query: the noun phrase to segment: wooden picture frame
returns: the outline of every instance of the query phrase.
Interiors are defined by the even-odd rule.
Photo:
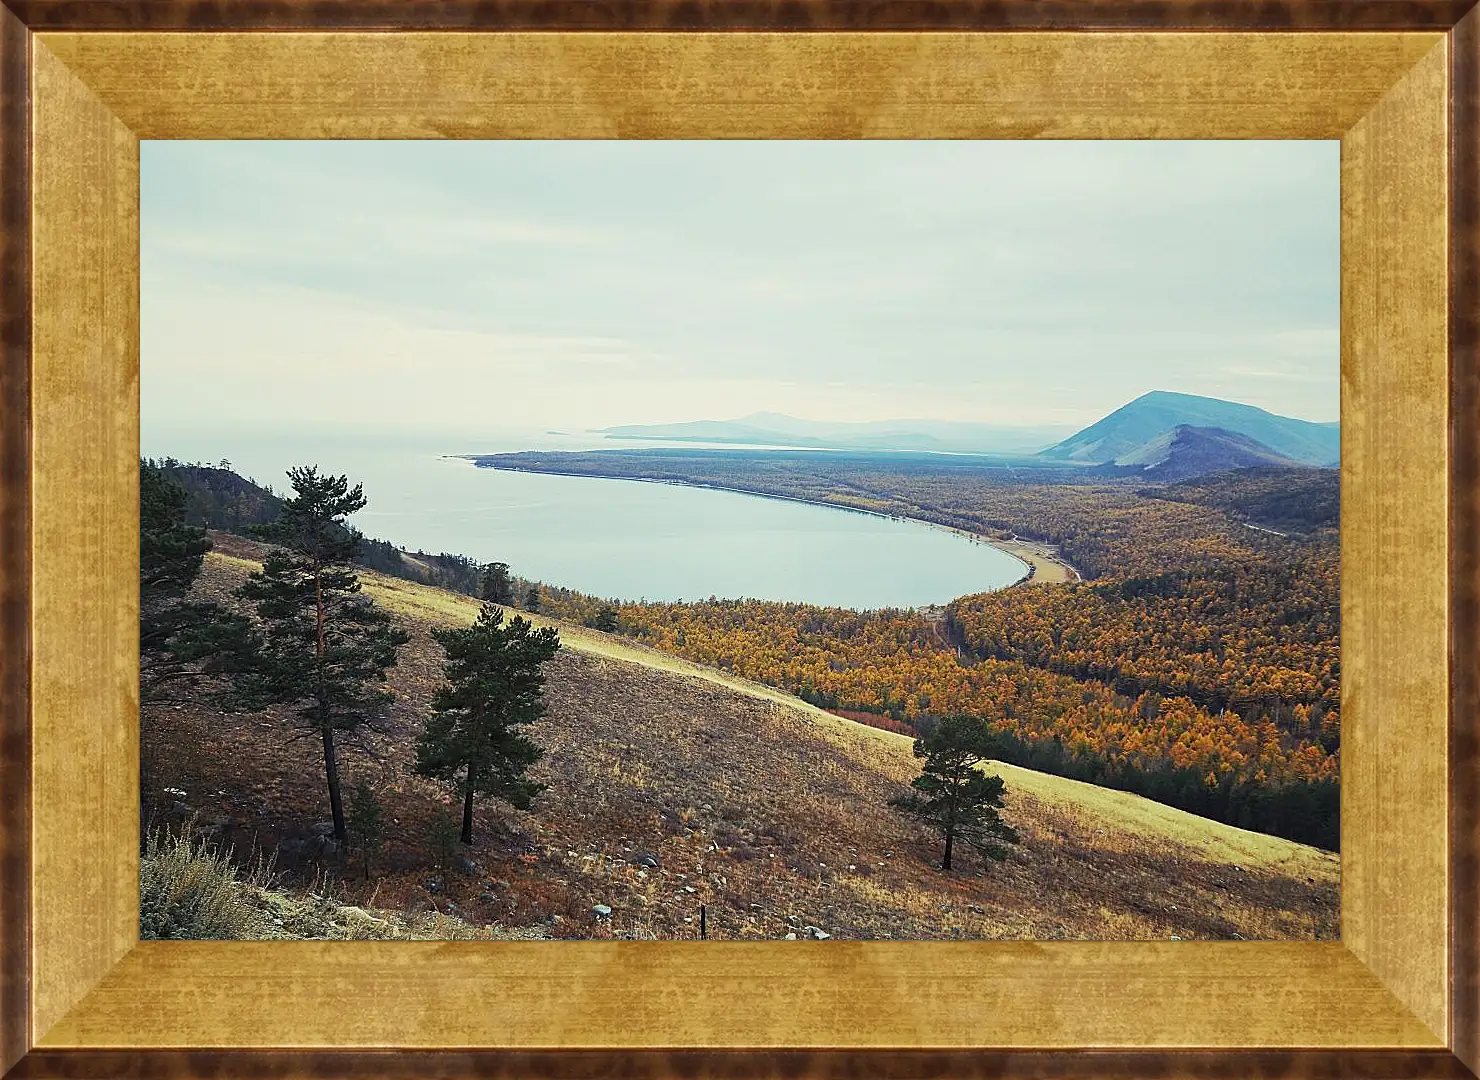
[[[1480,1068],[1480,960],[1477,956],[1480,741],[1480,15],[1472,0],[602,0],[6,0],[0,12],[0,951],[0,1067],[18,1076],[660,1075],[1471,1076]],[[855,138],[1317,138],[1342,140],[1343,822],[1342,941],[1322,943],[709,943],[139,943],[137,897],[138,139],[169,138]]]

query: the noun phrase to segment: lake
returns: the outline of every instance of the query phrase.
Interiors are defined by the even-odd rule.
[[[223,432],[164,435],[144,431],[144,453],[214,463],[227,458],[235,470],[283,493],[289,466],[308,462],[363,483],[369,505],[352,520],[365,534],[409,549],[464,554],[481,562],[504,561],[520,576],[608,598],[662,600],[746,597],[858,608],[923,606],[1011,584],[1024,573],[1023,563],[990,546],[933,526],[844,510],[721,491],[657,483],[486,470],[447,455],[533,449],[588,449],[612,446],[587,436],[507,431],[470,439],[389,440],[374,436],[323,438],[236,436]]]

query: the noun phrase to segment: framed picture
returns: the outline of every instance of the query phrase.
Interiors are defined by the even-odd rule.
[[[1480,705],[1480,16],[1468,1],[1426,5],[1371,0],[1280,5],[1143,3],[529,4],[11,2],[0,16],[0,1064],[17,1075],[1473,1075],[1478,1071],[1476,709]],[[857,592],[857,574],[807,604],[886,611],[890,633],[934,633],[931,657],[1039,680],[1133,726],[1176,722],[1242,732],[1246,774],[1227,764],[1233,750],[1188,739],[1146,775],[1094,739],[1040,729],[993,698],[995,775],[1009,792],[1001,829],[979,772],[960,780],[977,828],[956,833],[906,786],[910,746],[937,783],[974,698],[923,679],[875,697],[779,662],[701,652],[702,612],[633,601],[644,586],[513,579],[496,552],[461,561],[357,519],[356,494],[299,471],[279,495],[229,462],[153,457],[149,416],[166,414],[152,379],[165,307],[236,337],[208,290],[171,292],[156,272],[171,221],[213,250],[246,228],[233,260],[292,245],[294,215],[312,202],[268,201],[256,222],[237,218],[255,183],[304,192],[312,140],[333,140],[348,155],[320,215],[384,181],[427,140],[520,141],[497,160],[512,189],[555,200],[561,167],[588,180],[569,203],[611,218],[709,146],[719,164],[685,190],[718,192],[706,218],[781,244],[750,224],[760,178],[811,165],[764,153],[797,139],[843,163],[825,180],[848,197],[882,163],[904,161],[918,188],[881,186],[853,233],[868,233],[885,206],[935,203],[945,217],[970,201],[942,181],[985,145],[1050,139],[1032,184],[1046,221],[1054,213],[1054,178],[1138,141],[1211,146],[1187,182],[1244,183],[1234,145],[1339,141],[1339,415],[1323,416],[1293,382],[1284,399],[1230,368],[1229,401],[1155,394],[1138,407],[1180,417],[1168,431],[1136,428],[1122,411],[1030,432],[880,424],[877,415],[815,416],[811,426],[771,411],[582,413],[583,433],[647,448],[468,445],[458,468],[475,481],[596,482],[568,471],[779,495],[776,512],[836,514],[781,499],[918,518],[971,557],[998,561],[986,600]],[[253,777],[242,742],[209,737],[212,714],[160,694],[140,565],[157,556],[148,515],[190,502],[191,544],[211,531],[212,658],[240,631],[233,665],[200,666],[200,651],[167,653],[249,714],[308,718],[326,821],[272,834],[274,855],[391,879],[365,839],[379,833],[385,789],[340,783],[332,737],[390,701],[353,687],[331,720],[323,682],[285,652],[271,620],[319,588],[318,660],[326,655],[322,589],[345,583],[346,640],[389,662],[408,640],[429,685],[415,699],[429,716],[476,714],[458,694],[477,680],[454,663],[515,628],[551,627],[591,671],[636,656],[741,695],[703,708],[803,698],[781,738],[838,740],[871,731],[900,791],[865,818],[890,850],[831,867],[779,819],[698,792],[653,808],[651,840],[614,815],[607,849],[509,827],[485,803],[529,804],[541,785],[475,783],[470,741],[423,719],[416,768],[394,774],[423,804],[443,792],[449,831],[437,874],[417,863],[418,918],[389,931],[361,890],[308,931],[256,922],[252,933],[182,933],[141,904],[141,833],[147,859],[197,851],[183,821],[229,835],[255,815],[277,821],[276,796]],[[1307,641],[1310,687],[1268,691],[1283,674],[1207,691],[1195,678],[1176,693],[1147,676],[1142,652],[1110,671],[1033,658],[1026,637],[987,647],[972,614],[1006,597],[1022,606],[1059,591],[1097,603],[1126,602],[1174,587],[1048,532],[924,496],[910,454],[969,458],[966,468],[1045,472],[1099,469],[1107,489],[1197,514],[1218,511],[1248,545],[1296,545],[1324,553],[1290,563],[1271,622],[1280,639]],[[1184,835],[1158,871],[1169,891],[1133,913],[1021,920],[979,905],[981,885],[1030,868],[1048,843],[1055,768],[1206,815],[1195,842],[1279,845],[1278,899],[1229,915],[1246,897],[1231,858],[1218,863],[1219,916],[1179,933]],[[835,902],[831,928],[756,902],[740,881],[798,881],[822,895],[884,896],[910,857],[932,917],[871,919]],[[272,531],[319,495],[347,578],[294,579],[293,543]],[[461,231],[499,244],[534,227],[401,202],[433,258],[455,246]],[[820,489],[766,475],[751,450],[842,454]],[[247,401],[252,380],[173,386],[176,406],[216,425],[218,396]],[[910,288],[928,240],[903,232],[873,303]],[[217,155],[216,202],[171,185],[190,164],[168,139]],[[499,855],[533,882],[492,880],[472,830],[529,846]],[[596,140],[665,141],[663,162],[618,168]],[[557,285],[584,264],[611,287],[638,248],[541,271]],[[893,487],[843,487],[860,457],[904,462]],[[1317,621],[1339,554],[1339,665],[1331,631],[1284,632]],[[663,785],[619,752],[601,759],[616,789]],[[1308,223],[1292,201],[1268,227],[1298,259]],[[558,346],[590,366],[611,363],[612,342],[595,336]],[[832,375],[839,400],[863,400],[864,363]],[[318,316],[263,308],[265,322],[310,335]],[[1256,785],[1297,757],[1280,801]],[[624,902],[581,890],[591,862]],[[1101,379],[1115,351],[1061,376]],[[842,755],[814,776],[820,792],[854,760]],[[542,238],[569,241],[569,224],[551,210]],[[964,373],[944,366],[935,392],[963,391]],[[1203,477],[1256,469],[1246,491]],[[1129,305],[1102,280],[1081,297]],[[580,162],[539,162],[583,140]],[[356,409],[392,392],[369,378]]]

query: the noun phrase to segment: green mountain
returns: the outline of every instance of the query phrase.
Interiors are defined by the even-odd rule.
[[[1340,460],[1339,423],[1316,423],[1277,415],[1256,407],[1208,397],[1152,390],[1063,441],[1039,453],[1041,457],[1056,460],[1102,464],[1135,464],[1130,460],[1146,445],[1182,426],[1217,429],[1253,440],[1274,454],[1304,465],[1333,466]]]

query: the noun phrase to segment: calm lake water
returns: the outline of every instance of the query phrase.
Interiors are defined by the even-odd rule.
[[[922,606],[1010,584],[1025,572],[1021,562],[987,545],[926,525],[736,493],[652,483],[485,470],[447,455],[533,449],[587,449],[613,445],[579,436],[518,432],[452,440],[339,437],[335,439],[268,438],[220,433],[162,435],[144,431],[144,454],[215,463],[226,458],[235,470],[281,492],[288,488],[285,472],[292,464],[311,463],[364,484],[368,505],[353,521],[366,534],[414,550],[460,553],[481,561],[506,561],[518,575],[604,597],[657,600],[749,597],[860,608]]]

